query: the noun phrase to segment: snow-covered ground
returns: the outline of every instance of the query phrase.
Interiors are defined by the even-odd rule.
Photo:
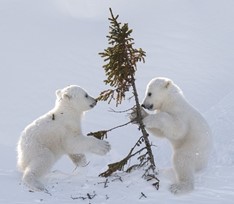
[[[0,203],[109,203],[113,204],[126,203],[219,203],[232,204],[234,197],[234,140],[233,136],[234,128],[234,50],[234,0],[149,0],[145,1],[127,0],[110,1],[102,0],[0,0],[0,74],[2,118],[0,122]],[[142,47],[147,53],[146,64],[139,64],[137,75],[137,86],[140,98],[143,98],[145,87],[149,80],[156,76],[165,76],[173,79],[182,89],[188,100],[203,113],[212,128],[214,140],[214,149],[208,168],[196,177],[196,188],[192,193],[182,196],[175,196],[169,193],[167,189],[171,181],[171,177],[168,170],[171,164],[170,159],[171,151],[167,141],[149,137],[156,146],[154,150],[155,160],[159,170],[160,188],[157,192],[150,184],[140,178],[142,172],[136,171],[130,174],[119,173],[121,180],[117,177],[108,178],[107,188],[105,184],[106,179],[98,177],[99,173],[106,169],[107,164],[116,161],[124,156],[139,136],[135,126],[129,126],[111,133],[108,138],[112,146],[112,150],[107,156],[103,157],[88,155],[90,163],[87,167],[76,169],[73,173],[74,167],[67,157],[61,159],[45,179],[46,185],[52,195],[38,192],[31,193],[21,182],[21,177],[16,168],[16,144],[20,133],[27,124],[53,107],[55,99],[55,90],[70,84],[77,84],[87,89],[90,94],[96,96],[106,88],[103,82],[105,76],[102,67],[103,62],[98,53],[107,46],[107,42],[109,7],[113,9],[114,14],[119,14],[121,22],[128,22],[130,27],[134,29],[133,35],[137,47]],[[101,101],[97,107],[86,114],[83,123],[83,128],[85,133],[102,129],[106,129],[123,123],[127,120],[126,116],[109,112],[114,106]],[[133,100],[121,106],[122,110],[132,106]]]

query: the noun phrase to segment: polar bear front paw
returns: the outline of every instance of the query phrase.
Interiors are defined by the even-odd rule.
[[[132,123],[134,124],[138,124],[137,119],[137,109],[135,108],[133,108],[133,111],[129,114],[129,118]],[[148,116],[148,114],[142,107],[141,110],[141,115],[143,119],[147,116]]]
[[[154,120],[154,116],[153,115],[150,115],[146,116],[143,120],[143,124],[144,124],[146,128],[156,128],[154,127],[155,123]]]
[[[102,140],[96,139],[95,137],[95,142],[91,148],[92,148],[91,151],[96,154],[100,155],[104,155],[108,153],[110,151],[111,147],[111,144],[110,146],[109,142]]]

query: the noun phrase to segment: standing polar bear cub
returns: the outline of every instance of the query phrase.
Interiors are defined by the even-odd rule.
[[[75,85],[71,85],[55,92],[57,97],[55,107],[50,111],[37,119],[26,127],[22,133],[18,143],[17,152],[18,150],[18,167],[23,173],[23,182],[33,190],[46,191],[44,185],[40,182],[40,178],[46,174],[57,160],[64,154],[68,154],[72,161],[77,165],[82,165],[85,161],[85,152],[91,152],[100,155],[105,155],[110,150],[110,146],[107,141],[99,140],[93,137],[87,137],[82,134],[81,125],[82,113],[92,108],[97,104],[96,100],[87,94],[82,88]]]
[[[212,144],[211,133],[210,129],[207,123],[200,113],[189,104],[184,97],[180,88],[169,79],[165,78],[155,78],[148,83],[145,98],[143,102],[142,107],[151,111],[156,111],[152,114],[148,114],[142,109],[143,118],[143,122],[146,128],[156,136],[167,138],[173,146],[173,165],[176,175],[177,181],[169,187],[172,193],[179,194],[191,191],[194,187],[194,173],[199,170],[203,169],[207,165],[208,159]]]

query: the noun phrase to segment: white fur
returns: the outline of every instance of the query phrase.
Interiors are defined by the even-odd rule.
[[[37,119],[26,127],[22,133],[18,143],[18,167],[23,173],[23,182],[33,190],[46,190],[44,186],[40,181],[40,178],[46,174],[57,160],[64,154],[68,154],[72,160],[77,165],[85,163],[85,153],[90,152],[101,155],[105,155],[110,150],[110,146],[108,142],[91,137],[83,136],[81,129],[81,121],[83,112],[93,108],[96,104],[96,100],[88,95],[83,89],[75,85],[71,85],[61,90],[57,90],[56,93],[57,97],[55,107],[50,111]]]
[[[155,112],[152,114],[147,114],[143,109],[143,121],[146,128],[156,136],[167,138],[173,146],[173,163],[175,172],[178,180],[170,186],[170,191],[176,194],[180,194],[191,191],[194,187],[194,173],[199,170],[203,169],[207,165],[208,159],[212,144],[211,133],[210,129],[207,123],[200,113],[188,103],[184,97],[182,92],[178,86],[173,83],[170,79],[164,78],[155,78],[149,82],[144,100],[142,106],[147,109]]]

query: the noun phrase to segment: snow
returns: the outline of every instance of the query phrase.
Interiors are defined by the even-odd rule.
[[[2,115],[0,135],[0,203],[113,203],[189,203],[233,203],[234,195],[234,141],[233,137],[234,127],[234,79],[233,58],[234,34],[233,20],[234,14],[234,1],[230,0],[182,0],[178,1],[170,0],[127,1],[55,0],[0,0],[0,77]],[[105,189],[105,178],[98,177],[98,174],[105,170],[108,163],[114,162],[122,158],[132,146],[138,137],[138,132],[135,126],[129,126],[111,133],[108,138],[112,146],[112,150],[107,156],[103,157],[88,155],[90,164],[73,172],[74,167],[67,157],[63,157],[55,166],[50,174],[45,179],[46,185],[51,195],[38,192],[31,193],[21,182],[21,176],[16,167],[16,146],[20,133],[27,124],[53,107],[55,98],[55,90],[70,84],[77,84],[87,89],[90,94],[96,96],[106,88],[103,82],[105,76],[102,67],[103,62],[98,53],[107,46],[107,41],[109,6],[114,13],[120,15],[121,22],[128,22],[130,27],[134,29],[133,35],[137,47],[141,47],[145,50],[147,55],[145,64],[139,64],[137,75],[137,85],[140,99],[143,99],[145,87],[149,80],[156,76],[165,76],[173,79],[182,89],[188,100],[201,111],[208,121],[213,132],[214,142],[214,148],[208,168],[203,172],[197,175],[195,189],[192,193],[181,196],[173,196],[167,191],[173,177],[168,169],[171,165],[170,159],[171,150],[167,141],[149,137],[157,147],[153,149],[159,173],[160,183],[160,188],[157,192],[152,186],[141,178],[141,171],[136,171],[130,174],[118,173],[121,178],[114,176],[109,178]],[[109,112],[109,108],[115,108],[114,104],[110,105],[104,102],[100,102],[97,107],[86,114],[83,123],[84,133],[109,128],[127,122],[127,116]],[[123,110],[132,106],[134,101],[130,101],[123,104],[119,109]]]

